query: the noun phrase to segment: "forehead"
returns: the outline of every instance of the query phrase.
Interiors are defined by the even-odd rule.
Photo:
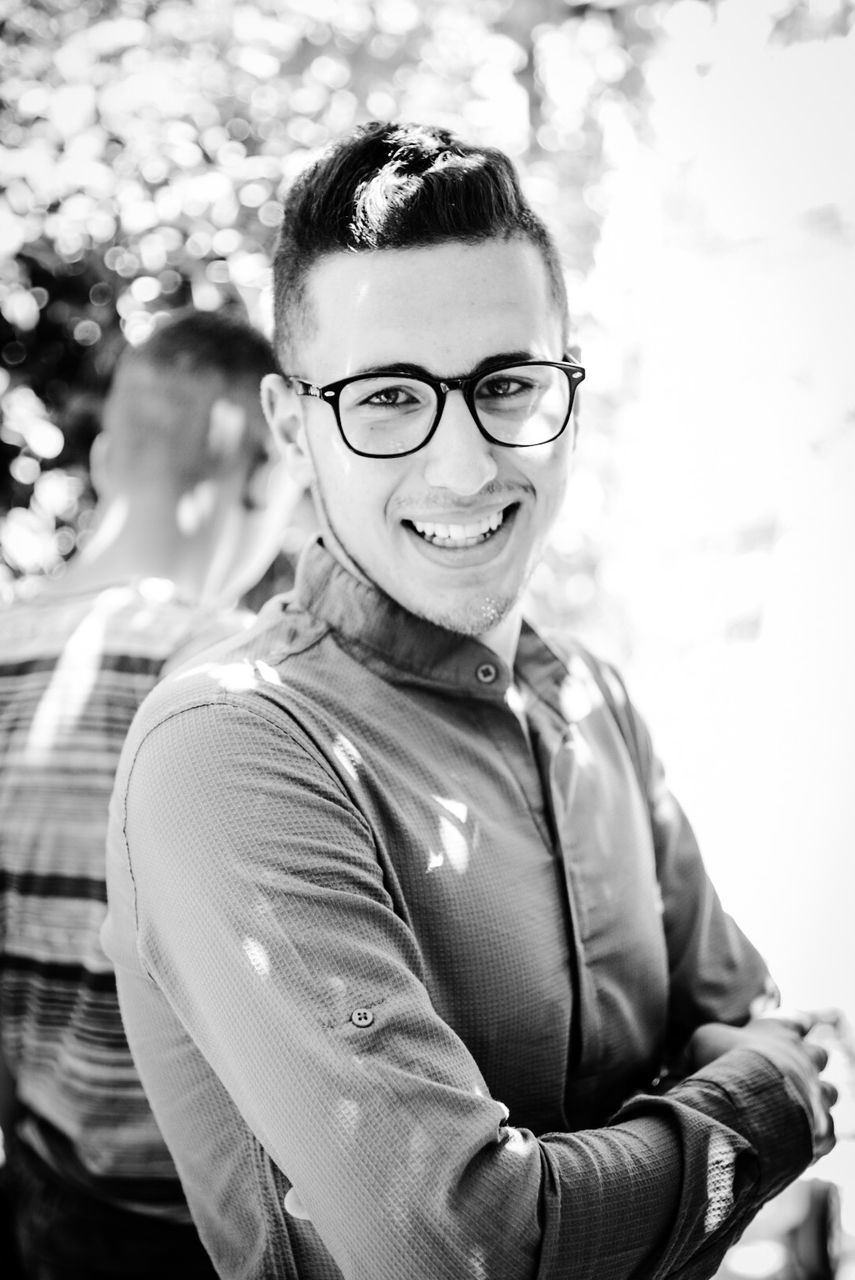
[[[477,243],[451,242],[433,246],[329,255],[313,266],[306,280],[307,323],[300,353],[312,377],[329,380],[376,366],[398,362],[415,363],[450,376],[466,372],[479,360],[498,352],[525,351],[552,358],[562,355],[563,318],[551,291],[548,271],[539,250],[526,239],[492,240]]]

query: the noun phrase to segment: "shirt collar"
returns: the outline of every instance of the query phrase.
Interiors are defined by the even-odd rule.
[[[307,544],[298,563],[292,603],[327,625],[335,633],[344,647],[359,652],[359,660],[397,680],[434,686],[450,686],[492,699],[504,700],[513,675],[495,652],[476,640],[452,632],[410,613],[369,580],[358,578],[348,571],[318,539]]]

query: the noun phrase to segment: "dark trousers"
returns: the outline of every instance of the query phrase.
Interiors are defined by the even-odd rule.
[[[9,1237],[13,1235],[17,1256],[0,1257],[0,1275],[16,1280],[216,1280],[216,1273],[194,1227],[122,1209],[85,1194],[82,1190],[65,1184],[22,1142],[14,1145],[4,1179],[14,1230],[0,1236],[0,1247],[10,1250]]]

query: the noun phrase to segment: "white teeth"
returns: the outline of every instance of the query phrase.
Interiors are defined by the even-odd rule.
[[[469,546],[481,540],[494,531],[503,523],[504,511],[497,511],[470,524],[444,524],[414,520],[413,525],[417,532],[427,540],[450,546]]]

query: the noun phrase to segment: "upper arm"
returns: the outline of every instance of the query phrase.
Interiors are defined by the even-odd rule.
[[[410,930],[391,905],[369,827],[311,743],[242,707],[220,704],[187,711],[157,727],[137,753],[127,794],[125,826],[135,889],[139,956],[258,1139],[289,1180],[297,1185],[321,1237],[336,1258],[374,1254],[380,1275],[378,1220],[388,1249],[424,1250],[426,1256],[466,1258],[476,1246],[495,1256],[494,1274],[529,1275],[537,1249],[540,1155],[533,1139],[514,1151],[512,1179],[506,1175],[506,1110],[490,1096],[474,1060],[454,1032],[436,1015],[421,979],[418,948]],[[462,1181],[478,1186],[476,1215],[453,1208]],[[498,1211],[516,1226],[500,1238],[487,1225]]]

